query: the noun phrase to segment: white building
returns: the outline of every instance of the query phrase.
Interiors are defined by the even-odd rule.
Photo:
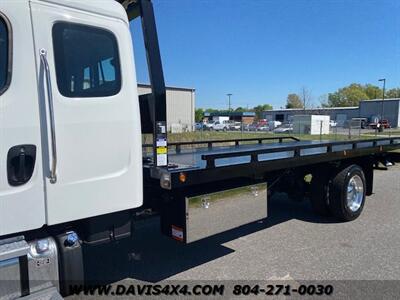
[[[191,88],[174,87],[166,86],[167,114],[167,124],[169,132],[179,132],[192,131],[195,123],[195,89]],[[151,89],[150,85],[144,84],[138,84],[138,91],[139,95],[151,93]]]
[[[330,115],[294,115],[293,118],[293,133],[298,134],[309,134],[314,135],[325,134],[329,134],[330,126]]]

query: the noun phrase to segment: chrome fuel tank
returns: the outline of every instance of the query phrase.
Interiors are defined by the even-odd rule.
[[[245,185],[220,185],[216,187],[208,187],[210,192],[205,192],[201,189],[181,191],[173,196],[167,198],[164,205],[161,210],[161,226],[162,232],[176,240],[186,243],[190,243],[210,236],[230,230],[255,221],[261,220],[267,217],[267,183],[249,183]]]

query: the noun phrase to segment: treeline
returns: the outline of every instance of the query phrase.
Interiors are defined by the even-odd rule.
[[[321,102],[321,107],[339,107],[358,106],[360,101],[363,100],[382,99],[383,95],[383,89],[375,85],[369,84],[363,84],[353,83],[345,87],[340,88],[336,91],[327,95]],[[298,94],[292,93],[287,96],[286,104],[286,108],[308,108],[307,102],[310,102],[310,94],[305,88]],[[385,90],[385,98],[400,98],[400,88],[393,88],[391,89]]]
[[[383,95],[383,88],[370,84],[363,84],[353,83],[327,95],[323,100],[320,100],[320,106],[325,107],[339,107],[358,106],[360,101],[363,100],[382,99]],[[310,91],[306,87],[302,87],[299,93],[289,93],[286,100],[286,108],[310,108],[312,101],[312,96]],[[259,105],[249,109],[241,107],[239,107],[229,112],[247,112],[245,111],[255,112],[256,116],[258,119],[262,118],[262,112],[264,111],[273,109],[272,105],[268,104]],[[209,108],[207,109],[197,108],[195,111],[195,118],[197,123],[204,118],[204,113],[226,113],[230,111],[226,110],[221,110]],[[385,90],[385,98],[400,98],[400,87]]]
[[[325,107],[339,107],[354,106],[358,106],[360,101],[363,100],[382,99],[383,95],[383,89],[377,86],[371,84],[367,84],[363,85],[361,84],[353,83],[348,86],[338,89],[336,92],[328,94],[328,98],[326,102],[321,104]],[[385,91],[385,98],[400,98],[400,88],[393,88]]]

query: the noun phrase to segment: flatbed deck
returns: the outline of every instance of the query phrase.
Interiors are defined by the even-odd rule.
[[[326,140],[321,141],[294,141],[279,143],[257,144],[250,144],[234,146],[218,146],[211,148],[205,147],[199,148],[185,149],[178,153],[175,151],[169,152],[169,160],[170,164],[180,166],[177,168],[184,168],[191,167],[203,169],[207,167],[207,160],[203,159],[203,157],[221,156],[221,158],[215,158],[215,167],[221,167],[225,166],[249,163],[251,162],[251,156],[250,152],[256,152],[262,150],[278,149],[283,151],[270,153],[260,154],[258,158],[259,161],[263,161],[287,158],[294,156],[294,150],[285,151],[285,148],[308,146],[319,146],[332,141]],[[311,155],[326,152],[326,147],[309,148],[302,150],[301,155]],[[334,150],[342,150],[351,149],[352,145],[350,144],[336,146]],[[234,156],[224,158],[223,155],[231,155],[234,154]]]
[[[169,167],[162,171],[171,173],[172,183],[179,186],[210,181],[218,179],[220,180],[235,176],[245,175],[249,173],[264,172],[310,164],[338,160],[360,156],[373,155],[393,150],[400,149],[400,137],[380,138],[361,140],[334,141],[328,140],[314,141],[301,141],[288,136],[272,138],[260,139],[248,139],[175,143],[171,144],[172,148],[169,152]],[[174,175],[185,172],[191,180],[184,183],[178,181]],[[160,172],[153,171],[148,174],[153,178],[159,178]],[[218,146],[219,143],[235,143],[230,146]],[[266,140],[276,140],[280,142],[262,143]],[[145,164],[144,169],[153,169],[150,164]],[[200,147],[202,143],[207,146]],[[257,142],[249,144],[250,141]]]

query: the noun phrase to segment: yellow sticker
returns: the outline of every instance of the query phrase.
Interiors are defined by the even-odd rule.
[[[167,147],[157,147],[157,154],[167,154]]]

